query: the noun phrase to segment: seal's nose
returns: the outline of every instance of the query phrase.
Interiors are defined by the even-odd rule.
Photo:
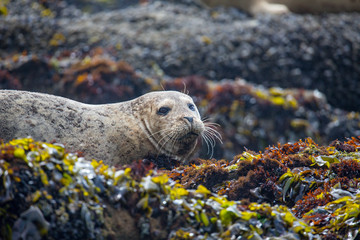
[[[183,117],[186,119],[191,123],[193,122],[193,117]]]

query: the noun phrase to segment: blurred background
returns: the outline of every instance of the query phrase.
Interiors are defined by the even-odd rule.
[[[269,146],[310,137],[320,144],[327,144],[334,140],[360,135],[360,15],[357,7],[314,12],[306,9],[299,14],[292,8],[290,12],[281,14],[255,13],[237,6],[219,6],[211,8],[200,1],[184,0],[175,1],[93,0],[56,1],[52,0],[1,0],[0,5],[0,88],[26,90],[50,93],[93,104],[123,101],[134,98],[150,91],[166,89],[185,90],[195,99],[203,117],[221,125],[218,129],[223,137],[223,144],[217,143],[213,157],[231,159],[245,149],[262,150]],[[208,158],[207,149],[204,145],[199,157]]]

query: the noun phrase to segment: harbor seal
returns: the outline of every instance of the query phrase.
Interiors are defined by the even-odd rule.
[[[175,91],[164,91],[150,92],[132,100],[118,103],[97,105],[91,105],[52,95],[31,92],[10,90],[0,90],[0,137],[6,141],[30,136],[39,141],[56,141],[62,143],[71,151],[81,151],[87,159],[93,158],[101,160],[108,164],[127,164],[134,160],[150,157],[166,156],[184,162],[193,156],[199,137],[203,136],[207,144],[211,145],[214,141],[211,136],[219,137],[212,128],[202,121],[198,110],[191,97],[183,93]]]

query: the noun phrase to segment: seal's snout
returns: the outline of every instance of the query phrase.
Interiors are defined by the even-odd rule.
[[[193,123],[193,117],[183,117],[191,123]]]

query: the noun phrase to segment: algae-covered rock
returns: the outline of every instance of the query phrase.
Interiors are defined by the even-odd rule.
[[[360,146],[360,138],[351,138],[344,142],[336,140],[327,146],[320,146],[309,138],[304,141],[299,141],[294,143],[280,144],[267,148],[263,151],[257,152],[247,150],[234,157],[234,161],[198,160],[188,166],[182,166],[167,172],[170,178],[177,181],[186,188],[195,188],[202,184],[206,185],[210,191],[226,197],[231,200],[264,203],[274,206],[285,206],[292,208],[290,212],[311,226],[315,233],[321,236],[321,239],[355,239],[358,234],[358,225],[360,213],[358,206],[360,194],[360,156],[359,152]]]
[[[194,74],[217,80],[241,77],[249,81],[269,87],[274,86],[290,88],[318,89],[325,94],[332,105],[349,110],[358,110],[360,89],[358,83],[360,53],[358,44],[360,35],[360,13],[347,13],[312,15],[308,14],[303,15],[291,13],[279,16],[263,15],[253,17],[234,9],[208,9],[197,6],[194,1],[186,0],[147,1],[129,0],[116,1],[112,0],[70,0],[55,1],[5,0],[8,14],[0,18],[0,58],[12,59],[12,53],[37,55],[41,58],[56,57],[63,57],[64,50],[70,53],[70,59],[83,54],[88,54],[99,46],[106,48],[110,56],[117,61],[122,59],[128,61],[130,65],[149,76],[164,75],[175,77],[188,76]],[[10,70],[6,65],[1,64],[5,69]],[[90,13],[94,10],[98,13]]]
[[[95,160],[87,161],[76,154],[69,153],[59,144],[40,143],[29,138],[16,140],[0,145],[0,181],[2,187],[0,191],[1,226],[0,235],[2,239],[19,239],[30,235],[34,239],[126,239],[195,239],[228,239],[232,237],[253,238],[289,236],[308,239],[313,233],[313,229],[294,216],[286,206],[270,206],[269,204],[243,203],[239,201],[230,201],[211,192],[201,185],[194,189],[186,189],[163,174],[151,169],[152,164],[146,165],[135,163],[131,168],[115,169]]]
[[[146,161],[135,162],[129,167],[116,168],[105,165],[100,161],[83,159],[80,153],[68,153],[61,144],[38,142],[28,138],[0,144],[0,235],[1,239],[87,239],[278,239],[336,239],[356,237],[358,233],[356,226],[359,218],[359,200],[358,181],[360,169],[359,158],[360,141],[354,138],[346,142],[335,141],[329,146],[320,147],[310,139],[292,144],[274,146],[260,153],[246,151],[235,157],[233,162],[199,160],[202,164],[178,167],[170,171],[156,170],[153,163]],[[241,188],[237,181],[244,182],[244,177],[251,181],[255,174],[259,175],[252,189]],[[246,199],[246,191],[256,197]],[[269,188],[280,194],[269,194]],[[222,176],[218,181],[215,176]],[[194,177],[189,179],[190,172]]]

